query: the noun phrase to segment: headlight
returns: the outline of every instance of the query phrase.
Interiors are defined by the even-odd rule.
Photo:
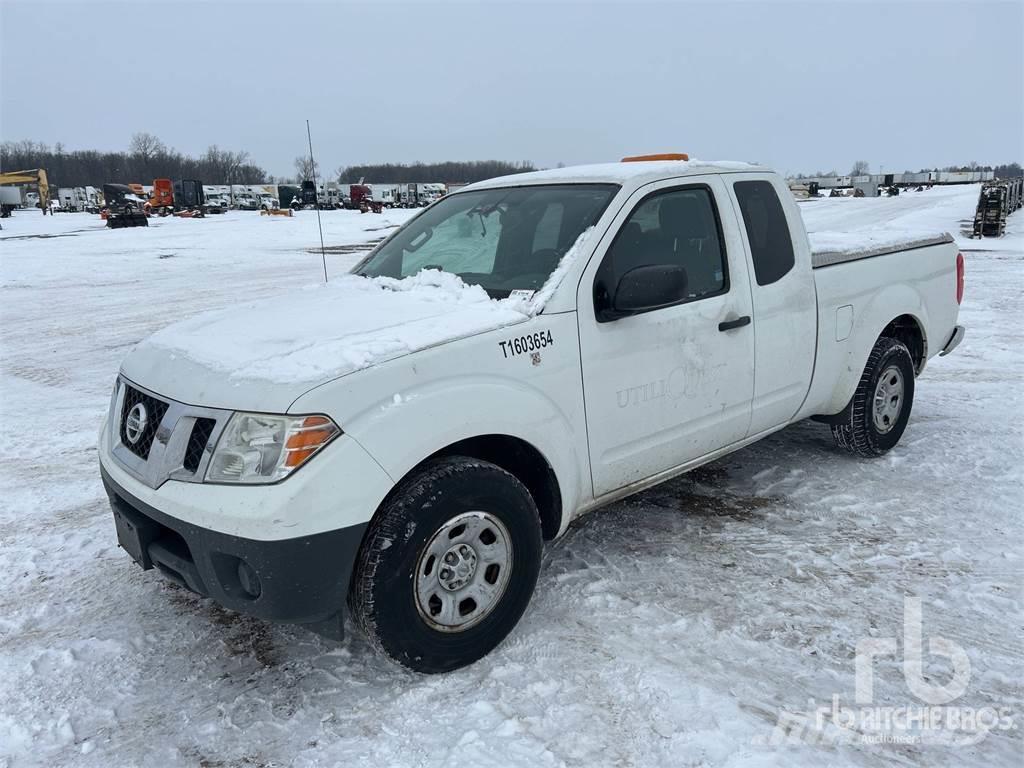
[[[205,478],[207,482],[251,484],[266,484],[281,480],[307,461],[342,432],[327,416],[288,416],[237,412],[233,415],[218,441]]]

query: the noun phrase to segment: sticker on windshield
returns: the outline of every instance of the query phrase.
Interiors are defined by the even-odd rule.
[[[543,330],[504,341],[500,341],[499,344],[503,352],[504,357],[507,358],[538,351],[543,348],[553,346],[553,337],[550,330]]]
[[[521,299],[525,301],[528,301],[533,298],[535,291],[527,289],[515,289],[510,291],[509,298],[512,299]]]

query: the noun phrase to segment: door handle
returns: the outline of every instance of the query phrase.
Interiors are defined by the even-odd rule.
[[[718,326],[719,331],[723,332],[740,328],[749,325],[751,322],[751,317],[748,315],[732,320],[720,322]]]

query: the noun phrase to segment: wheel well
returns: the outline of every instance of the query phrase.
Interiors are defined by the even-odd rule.
[[[543,539],[553,540],[561,525],[562,511],[561,494],[555,474],[545,458],[535,447],[523,440],[511,436],[494,434],[474,437],[454,443],[432,454],[431,459],[443,456],[458,455],[479,459],[496,465],[512,474],[524,484],[531,494],[539,510]]]
[[[915,372],[919,373],[922,369],[927,358],[927,343],[922,329],[917,320],[910,315],[901,315],[889,323],[881,333],[880,337],[889,337],[897,339],[905,344],[910,352],[913,361]]]

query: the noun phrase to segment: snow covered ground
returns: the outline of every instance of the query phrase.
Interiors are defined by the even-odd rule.
[[[314,213],[276,220],[241,212],[199,220],[155,220],[149,229],[107,231],[95,216],[16,213],[0,234],[0,766],[284,766],[343,765],[620,766],[1020,765],[1024,721],[1022,576],[1024,316],[1024,212],[1013,215],[1006,238],[974,241],[959,237],[977,201],[977,187],[958,187],[877,199],[821,199],[800,204],[811,230],[951,231],[967,256],[967,291],[961,314],[969,334],[954,355],[932,361],[918,383],[913,418],[900,446],[881,460],[863,461],[837,452],[824,425],[805,422],[691,474],[587,517],[548,548],[533,604],[505,645],[473,667],[442,677],[418,677],[375,656],[353,628],[342,644],[227,612],[134,566],[119,548],[97,471],[96,433],[120,359],[136,341],[175,319],[318,281],[321,269]],[[974,745],[820,743],[798,729],[779,730],[780,715],[854,703],[855,649],[865,639],[903,638],[906,596],[922,600],[924,638],[944,637],[966,652],[971,671],[965,692],[945,707],[1003,709],[1013,728],[996,727]],[[409,214],[394,210],[381,216],[334,211],[323,216],[330,271],[339,273],[358,259],[359,244],[380,237]],[[901,654],[880,654],[873,663],[873,707],[920,706],[905,679]],[[924,641],[924,679],[945,685],[955,670]]]

